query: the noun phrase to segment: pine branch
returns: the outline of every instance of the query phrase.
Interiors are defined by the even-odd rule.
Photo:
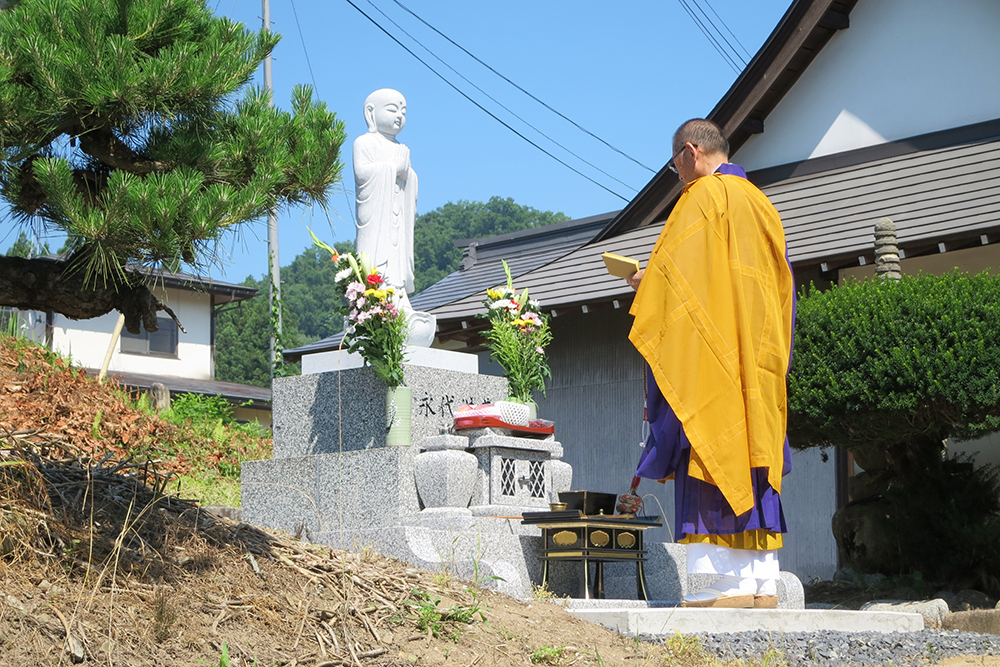
[[[166,163],[154,160],[143,159],[115,135],[106,119],[99,118],[97,123],[81,122],[77,134],[79,138],[81,150],[111,168],[124,170],[130,173],[140,175],[156,172],[166,171],[169,167]]]

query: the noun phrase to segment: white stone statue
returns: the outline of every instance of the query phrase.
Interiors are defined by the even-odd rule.
[[[353,148],[353,160],[356,189],[356,245],[358,253],[366,253],[371,263],[400,294],[400,305],[408,317],[410,329],[409,345],[430,346],[436,333],[436,317],[414,311],[406,295],[414,289],[413,229],[415,220],[418,185],[417,175],[411,166],[409,148],[395,139],[406,123],[406,101],[402,94],[392,89],[380,89],[369,95],[364,104],[364,114],[369,132],[356,139]]]

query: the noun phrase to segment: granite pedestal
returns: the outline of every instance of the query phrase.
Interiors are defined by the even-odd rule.
[[[339,548],[370,548],[420,567],[438,570],[522,597],[530,596],[532,585],[541,581],[541,530],[519,521],[524,511],[542,511],[572,484],[572,467],[561,460],[564,446],[553,438],[524,438],[495,428],[446,433],[453,424],[452,411],[464,403],[481,404],[507,397],[506,379],[404,363],[405,384],[412,389],[410,446],[386,447],[385,387],[368,367],[276,379],[273,386],[274,460],[244,462],[242,474],[242,520]],[[684,545],[647,542],[646,577],[650,599],[676,604],[688,590],[696,590],[710,583],[712,578],[687,577]],[[607,563],[603,572],[607,598],[636,599],[635,574],[632,563]],[[559,595],[575,595],[580,590],[579,570],[570,563],[552,563],[548,587]],[[783,573],[778,606],[802,608],[801,582]]]

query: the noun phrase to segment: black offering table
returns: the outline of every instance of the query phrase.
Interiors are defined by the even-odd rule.
[[[603,566],[605,562],[635,562],[636,572],[637,595],[639,599],[648,600],[644,569],[646,553],[643,547],[643,533],[647,528],[662,526],[659,517],[624,515],[585,515],[579,510],[544,512],[524,512],[521,523],[537,525],[542,529],[544,546],[541,559],[543,564],[542,585],[547,585],[549,565],[550,561],[581,561],[583,565],[583,579],[581,591],[583,599],[591,599],[590,562],[595,563],[593,598],[604,598],[604,587]]]

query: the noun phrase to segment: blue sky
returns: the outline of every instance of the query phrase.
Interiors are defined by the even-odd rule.
[[[648,171],[572,126],[491,73],[405,11],[393,0],[351,0],[462,90],[507,123],[572,166],[629,200],[670,157],[670,135],[682,121],[708,113],[737,77],[684,10],[680,0],[624,0],[620,2],[585,0],[506,0],[498,3],[473,0],[399,0],[403,5],[508,78],[583,127],[654,171]],[[342,150],[344,181],[332,197],[329,215],[317,208],[284,210],[279,217],[280,259],[285,266],[310,243],[307,225],[325,240],[354,239],[351,145],[366,129],[361,108],[367,95],[380,87],[396,88],[408,99],[407,125],[398,138],[410,147],[412,164],[420,180],[418,212],[426,212],[453,201],[510,197],[520,204],[580,218],[623,208],[626,201],[585,179],[525,142],[456,92],[344,0],[271,0],[272,29],[284,36],[274,53],[273,72],[276,105],[287,108],[293,84],[314,82],[317,94],[345,123],[348,136]],[[752,55],[759,48],[789,5],[790,0],[697,0],[706,12],[715,11]],[[213,277],[234,283],[266,273],[266,223],[262,220],[223,240],[224,263],[210,271]],[[261,0],[208,0],[215,11],[256,29],[261,25]],[[427,53],[401,30],[405,30],[485,92],[562,145],[612,176],[606,176],[543,138]]]
[[[307,225],[325,239],[354,239],[351,144],[366,129],[361,109],[366,96],[380,87],[396,88],[408,99],[407,125],[397,138],[410,147],[412,164],[419,177],[418,212],[427,212],[452,201],[510,197],[520,204],[577,218],[621,209],[626,202],[570,170],[525,142],[456,92],[344,0],[271,0],[272,29],[284,36],[274,53],[273,72],[276,105],[287,107],[293,84],[314,82],[318,95],[346,124],[348,138],[343,148],[344,183],[331,199],[331,211],[292,209],[279,216],[280,259],[286,265],[309,244]],[[623,2],[510,0],[489,3],[472,0],[399,0],[407,8],[518,85],[639,162],[658,171],[670,157],[670,134],[685,119],[708,114],[738,75],[714,49],[677,0],[627,0]],[[600,183],[630,200],[654,175],[575,128],[462,53],[391,0],[351,0],[475,100],[526,136]],[[699,0],[705,11],[714,10],[751,54],[755,54],[789,5],[789,0]],[[230,255],[225,266],[213,270],[214,277],[233,282],[266,272],[266,223],[260,222],[224,244]],[[614,181],[544,139],[431,56],[387,19],[386,15],[474,84],[553,139],[625,184]],[[217,0],[216,12],[256,27],[260,24],[261,0]]]

